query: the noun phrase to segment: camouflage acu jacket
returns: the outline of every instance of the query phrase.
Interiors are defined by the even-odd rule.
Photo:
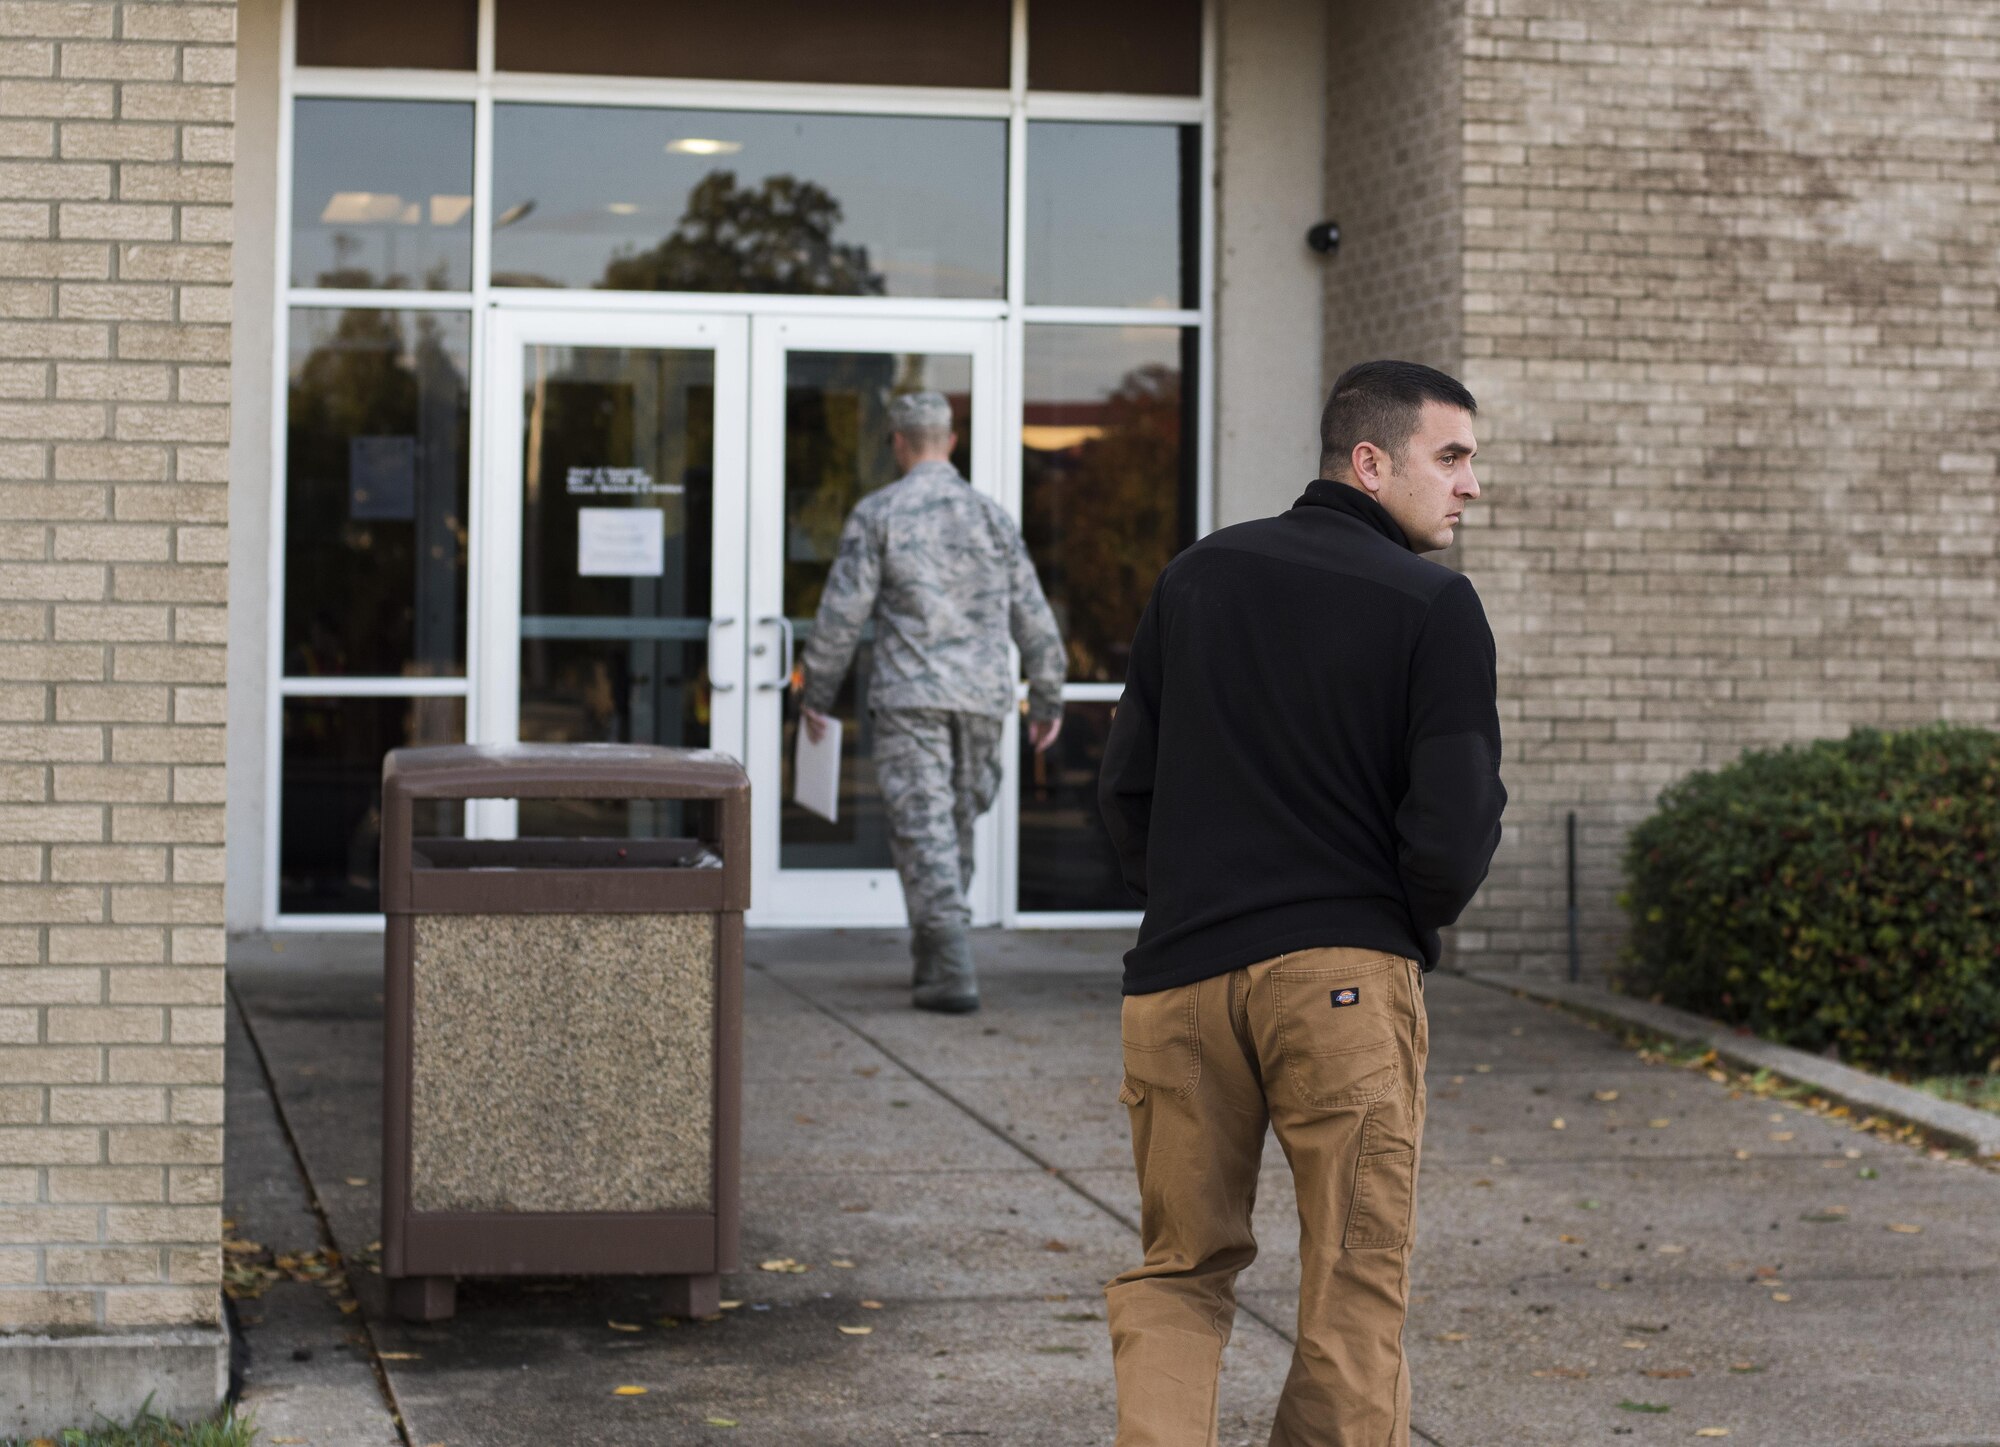
[[[858,503],[845,524],[805,655],[804,706],[822,712],[830,709],[868,620],[876,622],[869,700],[874,709],[934,708],[998,717],[1015,707],[1015,690],[1007,652],[1009,637],[1018,645],[1030,685],[1030,717],[1038,721],[1058,717],[1066,662],[1058,629],[1016,524],[999,505],[970,488],[948,462],[926,462]]]

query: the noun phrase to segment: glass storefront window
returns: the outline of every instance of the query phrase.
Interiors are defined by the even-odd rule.
[[[473,106],[455,103],[300,98],[295,104],[291,285],[306,288],[464,290],[471,286],[473,161]]]
[[[279,861],[279,910],[289,914],[371,913],[379,909],[380,785],[384,754],[395,747],[462,742],[464,737],[465,703],[458,698],[293,698],[283,703]],[[419,806],[415,823],[419,835],[454,835],[463,833],[461,804],[435,800]]]
[[[1002,88],[1008,84],[1011,7],[1007,0],[841,0],[734,0],[721,5],[690,0],[592,0],[588,5],[555,5],[546,0],[496,0],[496,61],[502,71],[784,82]]]
[[[297,309],[291,313],[288,415],[284,672],[290,676],[461,676],[465,670],[470,317],[461,312]]]
[[[712,350],[533,345],[524,359],[520,739],[533,742],[623,742],[700,747],[709,743],[708,629],[712,587],[715,369]],[[520,831],[529,836],[585,834],[640,837],[679,832],[681,809],[647,801],[522,801]]]
[[[1036,122],[1029,125],[1027,179],[1027,299],[1031,304],[1189,309],[1198,306],[1199,240],[1199,127],[1178,125]]]
[[[1158,327],[1032,326],[1026,330],[1023,444],[1023,531],[1065,638],[1072,681],[1122,682],[1130,640],[1160,570],[1192,539],[1195,520],[1194,329]]]
[[[476,65],[477,0],[427,0],[420,5],[404,0],[296,0],[296,56],[300,66],[472,70]]]
[[[1056,744],[1044,754],[1035,754],[1023,727],[1019,763],[1018,907],[1024,911],[1046,912],[1139,910],[1141,904],[1124,885],[1115,853],[1099,812],[1097,790],[1106,740],[1116,705],[1107,701],[1073,701],[1065,705],[1063,728]]]
[[[958,442],[952,459],[962,476],[970,476],[972,361],[965,355],[798,351],[786,358],[784,554],[784,612],[791,622],[802,658],[847,515],[862,497],[898,480],[890,445],[887,405],[898,394],[932,388],[951,401]],[[887,820],[872,764],[873,722],[867,704],[872,658],[872,624],[866,630],[832,711],[845,726],[837,823],[801,808],[793,799],[797,718],[787,719],[781,750],[781,867],[788,869],[890,869]]]
[[[1031,0],[1028,31],[1028,82],[1030,89],[1054,91],[1196,96],[1201,90],[1202,0]]]
[[[811,295],[996,298],[1004,295],[1006,123],[996,120],[505,104],[495,107],[493,282],[505,286]]]

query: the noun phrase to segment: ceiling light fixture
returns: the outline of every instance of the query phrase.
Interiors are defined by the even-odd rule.
[[[698,156],[711,156],[735,154],[743,148],[742,142],[700,137],[685,137],[669,141],[664,148],[669,154],[682,154]]]

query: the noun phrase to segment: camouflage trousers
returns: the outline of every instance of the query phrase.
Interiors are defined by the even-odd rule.
[[[889,823],[891,848],[913,929],[964,928],[971,922],[966,897],[973,870],[973,823],[994,803],[1001,777],[999,751],[1004,719],[937,709],[881,710],[874,715],[873,760]]]

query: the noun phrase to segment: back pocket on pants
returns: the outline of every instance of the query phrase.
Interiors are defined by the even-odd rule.
[[[1415,1150],[1361,1156],[1358,1160],[1354,1195],[1343,1238],[1346,1249],[1386,1249],[1402,1247],[1409,1239],[1414,1203],[1416,1156]]]

